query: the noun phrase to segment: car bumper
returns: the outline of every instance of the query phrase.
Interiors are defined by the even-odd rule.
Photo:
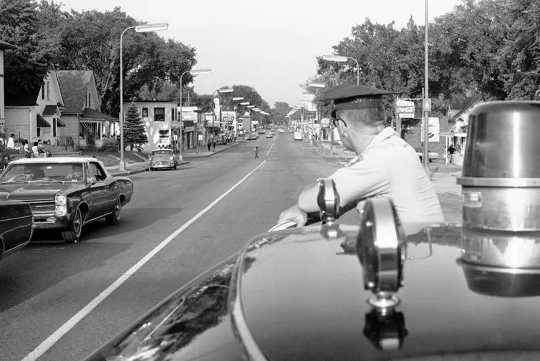
[[[174,167],[174,163],[162,164],[164,163],[160,163],[158,164],[152,164],[151,163],[150,168],[155,169],[165,169],[172,168]]]
[[[59,217],[52,213],[45,214],[44,212],[40,214],[34,214],[34,217],[32,227],[34,229],[56,229],[60,230],[69,228],[70,220],[70,213],[65,216]]]

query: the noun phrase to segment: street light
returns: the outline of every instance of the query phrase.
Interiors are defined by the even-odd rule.
[[[122,51],[123,37],[128,30],[133,29],[137,32],[150,32],[166,30],[168,27],[168,23],[155,23],[153,24],[146,24],[134,26],[127,27],[121,32],[120,39],[120,56],[119,60],[120,64],[120,112],[119,116],[120,138],[120,171],[125,171],[124,152],[124,135],[123,128],[124,122],[123,99],[123,49]]]
[[[177,145],[179,154],[179,161],[183,160],[182,151],[183,143],[182,145],[183,139],[182,129],[183,121],[183,114],[182,107],[183,97],[182,93],[183,89],[183,78],[185,74],[190,73],[193,75],[201,74],[211,72],[213,69],[194,69],[188,70],[183,72],[180,76],[179,83],[179,119],[180,133],[178,137],[178,141]],[[172,134],[172,127],[171,129],[171,136]],[[198,145],[198,138],[197,143]]]
[[[360,68],[359,63],[356,58],[352,57],[337,55],[324,55],[320,58],[323,60],[331,62],[344,63],[348,61],[348,60],[352,60],[356,63],[357,69],[356,68],[357,78],[357,85],[360,85]]]

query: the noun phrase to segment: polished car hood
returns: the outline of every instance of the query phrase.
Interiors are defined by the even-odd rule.
[[[81,184],[73,185],[75,184],[67,184],[47,182],[37,182],[33,183],[20,183],[0,184],[0,200],[24,200],[28,201],[39,200],[54,200],[55,194],[62,191],[83,187]]]
[[[269,235],[255,241],[243,257],[238,293],[241,299],[243,317],[258,348],[270,360],[320,360],[393,359],[453,353],[487,355],[491,352],[533,352],[533,358],[539,356],[540,316],[537,310],[540,299],[540,284],[538,274],[523,278],[510,274],[501,275],[498,268],[479,268],[459,260],[472,249],[464,250],[461,228],[444,226],[420,231],[408,237],[403,287],[397,294],[401,301],[395,311],[383,318],[366,302],[372,293],[364,289],[363,269],[356,254],[344,254],[340,245],[344,240],[356,237],[356,230],[350,229],[337,239],[329,240],[321,236],[319,228],[309,228],[283,236]],[[485,238],[471,248],[486,247]],[[508,245],[494,248],[508,252]]]

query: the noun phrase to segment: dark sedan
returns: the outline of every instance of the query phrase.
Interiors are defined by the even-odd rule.
[[[39,158],[21,159],[11,162],[0,177],[0,202],[13,200],[17,200],[30,204],[34,219],[33,229],[57,229],[61,231],[63,239],[68,242],[76,242],[80,239],[83,225],[98,219],[105,218],[109,224],[118,224],[120,217],[121,208],[130,201],[133,191],[133,184],[129,178],[111,176],[99,161],[93,158],[79,157],[53,157],[51,158]]]
[[[0,203],[0,257],[3,257],[25,246],[30,240],[32,236],[32,226],[33,216],[29,205],[23,202],[17,201],[6,201]]]

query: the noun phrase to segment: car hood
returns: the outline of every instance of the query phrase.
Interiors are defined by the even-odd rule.
[[[357,231],[350,228],[338,238],[331,240],[322,238],[318,228],[306,229],[283,237],[267,236],[244,253],[242,263],[238,270],[238,291],[243,319],[256,346],[267,360],[317,360],[396,359],[459,353],[473,358],[481,354],[490,359],[490,353],[504,351],[510,360],[514,352],[527,352],[523,359],[536,359],[540,354],[538,341],[540,315],[536,310],[540,297],[540,250],[535,247],[540,237],[514,243],[514,251],[506,235],[479,236],[452,226],[441,226],[424,229],[408,236],[406,246],[407,259],[404,266],[404,285],[397,294],[401,302],[395,310],[384,316],[366,302],[373,294],[364,288],[364,271],[357,255],[344,253],[340,243],[356,238]],[[501,272],[501,253],[515,258],[528,253],[527,274],[513,274],[513,270]]]
[[[540,359],[540,346],[538,342],[540,315],[537,311],[540,292],[540,233],[516,240],[503,233],[479,234],[450,225],[440,225],[409,231],[405,244],[404,285],[397,294],[401,301],[396,308],[383,314],[366,302],[372,295],[364,286],[364,268],[355,252],[344,252],[342,244],[355,243],[359,227],[342,225],[332,238],[319,226],[264,234],[253,239],[241,253],[188,284],[144,317],[139,322],[88,359],[93,361],[114,360],[203,359],[209,361],[241,359],[240,353],[249,353],[246,359],[259,360],[419,360],[444,359],[458,354],[460,360],[504,360],[508,359],[535,360]],[[517,267],[505,273],[503,265],[508,260]],[[520,254],[528,255],[517,262]]]
[[[22,183],[0,184],[0,200],[11,200],[34,201],[54,200],[55,195],[60,192],[82,187],[82,185],[65,184],[46,182],[37,182],[35,183]]]

